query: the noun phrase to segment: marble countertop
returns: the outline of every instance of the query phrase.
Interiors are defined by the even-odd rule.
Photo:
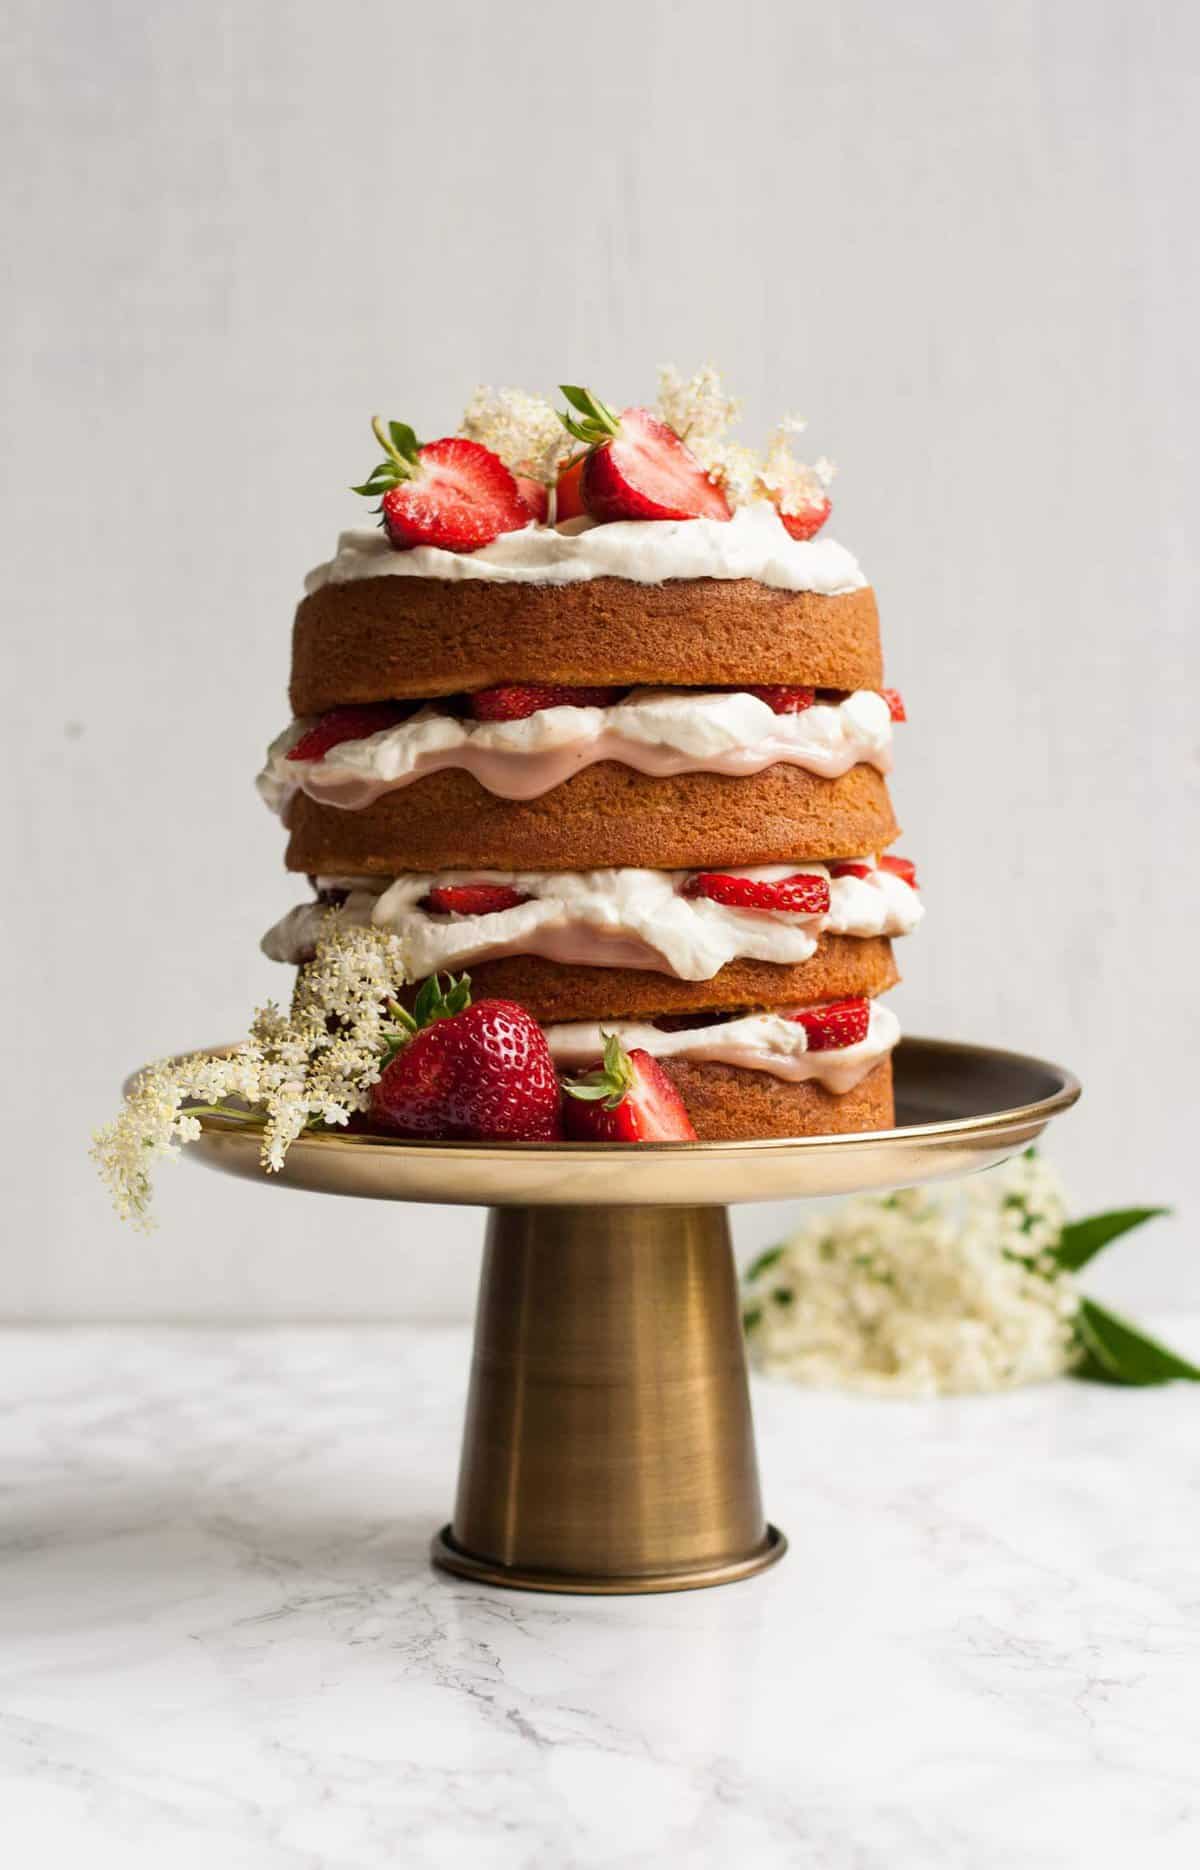
[[[755,1391],[767,1508],[793,1541],[785,1563],[748,1584],[675,1596],[575,1600],[486,1590],[430,1571],[429,1532],[449,1514],[469,1348],[465,1329],[7,1332],[0,1341],[0,1821],[11,1861],[119,1870],[315,1870],[319,1866],[508,1870],[641,1870],[655,1862],[697,1870],[1005,1870],[1127,1863],[1170,1870],[1200,1861],[1200,1448],[1195,1390],[1124,1392],[1072,1383],[995,1398],[920,1404],[854,1400],[762,1384]],[[1175,1342],[1200,1344],[1175,1321]]]

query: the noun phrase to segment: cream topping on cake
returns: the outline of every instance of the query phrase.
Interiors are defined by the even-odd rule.
[[[894,1012],[876,1000],[871,1002],[867,1036],[859,1043],[838,1049],[809,1051],[806,1029],[786,1016],[799,1008],[748,1015],[713,1025],[666,1032],[651,1024],[631,1021],[578,1022],[549,1025],[544,1031],[552,1056],[560,1070],[575,1070],[593,1063],[603,1054],[605,1035],[616,1032],[626,1050],[641,1049],[660,1059],[687,1059],[765,1072],[790,1082],[816,1081],[833,1094],[843,1094],[855,1088],[898,1043],[901,1028]]]
[[[811,863],[722,869],[722,874],[772,882],[801,873],[829,879],[830,910],[810,917],[778,911],[734,908],[680,892],[691,872],[623,869],[573,873],[460,872],[404,875],[396,879],[317,878],[317,887],[348,892],[340,913],[353,923],[387,928],[402,939],[410,979],[514,955],[533,956],[567,965],[647,969],[687,980],[707,980],[735,958],[795,965],[811,958],[823,933],[868,937],[905,935],[916,927],[924,913],[918,894],[904,879],[863,857],[852,861],[870,866],[867,877],[831,877],[827,866]],[[467,916],[432,914],[419,906],[431,888],[475,883],[506,885],[531,900],[488,914]],[[294,963],[311,956],[328,911],[315,901],[292,910],[263,937],[263,950],[273,959]]]
[[[396,551],[379,530],[352,530],[341,533],[335,557],[309,573],[304,588],[309,595],[325,586],[384,576],[563,585],[609,576],[649,585],[676,579],[749,579],[774,588],[833,596],[865,587],[867,580],[849,550],[823,536],[807,541],[792,540],[770,501],[760,500],[738,509],[731,520],[623,521],[601,524],[578,518],[558,528],[536,525],[503,534],[477,551],[463,554],[426,546]]]
[[[273,742],[256,785],[271,810],[280,811],[297,788],[319,803],[350,809],[365,808],[383,793],[447,768],[463,769],[494,795],[521,801],[540,796],[587,766],[608,760],[657,777],[702,771],[739,776],[790,763],[831,780],[866,762],[885,774],[891,770],[893,725],[887,702],[875,691],[859,690],[837,703],[818,703],[797,714],[778,714],[753,694],[643,689],[608,707],[552,706],[518,720],[497,722],[462,719],[429,706],[400,724],[362,739],[342,741],[319,760],[289,760],[288,755],[312,722],[295,722]]]

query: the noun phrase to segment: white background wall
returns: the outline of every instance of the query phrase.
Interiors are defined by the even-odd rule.
[[[1072,0],[822,0],[569,7],[325,0],[9,0],[4,22],[4,424],[5,745],[4,1196],[0,1312],[10,1316],[371,1316],[459,1310],[469,1303],[479,1222],[472,1213],[340,1204],[175,1168],[163,1173],[161,1232],[148,1244],[110,1219],[83,1152],[125,1069],[156,1053],[235,1034],[251,1005],[283,985],[254,944],[290,899],[277,828],[249,790],[262,745],[283,721],[289,620],[302,574],[357,511],[345,487],[373,458],[365,418],[380,405],[429,433],[452,426],[474,382],[590,381],[617,400],[648,396],[656,362],[716,359],[745,398],[752,430],[797,407],[840,467],[834,532],[859,553],[880,591],[892,676],[910,701],[896,794],[931,913],[904,955],[908,1027],[1042,1051],[1078,1068],[1088,1096],[1052,1144],[1084,1204],[1155,1199],[1182,1211],[1106,1271],[1108,1289],[1159,1304],[1200,1298],[1195,1162],[1196,722],[1196,126],[1200,35],[1195,7]],[[779,1211],[744,1211],[742,1239],[769,1238]]]

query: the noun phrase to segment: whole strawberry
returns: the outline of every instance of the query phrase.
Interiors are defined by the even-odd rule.
[[[381,496],[381,523],[392,545],[400,550],[427,544],[454,552],[471,552],[490,543],[502,533],[527,527],[534,517],[509,469],[484,445],[461,437],[444,438],[421,445],[410,426],[397,422],[384,423],[377,415],[371,425],[386,457],[354,491],[369,497]]]
[[[634,407],[617,414],[589,390],[578,386],[559,386],[575,414],[560,412],[560,419],[570,435],[589,449],[583,461],[579,491],[585,511],[595,520],[675,520],[704,517],[727,522],[733,516],[725,496],[677,434],[647,409]]]
[[[391,1010],[397,1023],[390,1040],[391,1056],[372,1092],[372,1115],[377,1126],[399,1136],[433,1140],[555,1141],[562,1137],[560,1092],[553,1062],[541,1028],[520,1005],[496,998],[471,1003],[469,978],[448,979],[444,988],[436,975],[422,985],[411,1014],[393,1003]]]

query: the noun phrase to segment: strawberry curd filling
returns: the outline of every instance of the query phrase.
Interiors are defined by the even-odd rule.
[[[789,535],[771,501],[761,500],[739,509],[730,520],[707,518],[667,521],[625,520],[599,524],[585,518],[570,519],[558,527],[535,524],[499,536],[489,544],[471,552],[456,552],[429,545],[397,552],[379,530],[351,530],[340,534],[335,558],[311,571],[304,584],[309,595],[327,585],[385,576],[563,585],[609,576],[648,585],[674,579],[749,579],[774,588],[834,595],[865,587],[866,579],[851,552],[825,536],[799,542]]]
[[[467,771],[491,794],[514,800],[535,799],[589,765],[610,760],[654,777],[701,771],[740,776],[788,763],[833,780],[862,762],[889,773],[892,763],[893,722],[887,701],[876,691],[859,690],[837,701],[817,701],[799,713],[780,714],[752,693],[642,689],[609,706],[552,706],[513,721],[464,719],[428,705],[404,721],[363,738],[342,741],[317,760],[288,758],[313,722],[295,722],[272,743],[256,785],[267,804],[278,813],[298,788],[317,802],[353,810],[368,806],[382,794],[449,767]]]
[[[925,913],[916,889],[906,880],[869,857],[849,860],[863,875],[833,875],[834,864],[798,863],[725,870],[721,876],[771,883],[801,875],[826,881],[829,908],[812,913],[735,906],[683,891],[700,872],[621,869],[574,873],[454,872],[435,875],[410,873],[396,879],[316,878],[317,889],[340,902],[340,912],[350,923],[386,928],[401,938],[406,969],[411,979],[512,955],[533,956],[567,965],[647,969],[688,980],[708,980],[734,958],[798,965],[815,954],[821,934],[898,937],[913,931]],[[262,949],[272,959],[295,964],[312,957],[329,905],[318,901],[293,908],[263,939]],[[431,889],[475,885],[505,886],[527,900],[484,914],[441,914],[422,906]]]
[[[574,1070],[594,1062],[603,1053],[605,1033],[616,1032],[626,1050],[639,1048],[659,1059],[687,1059],[763,1072],[791,1082],[817,1081],[832,1094],[843,1094],[855,1088],[877,1064],[891,1052],[900,1038],[900,1024],[892,1011],[879,1002],[871,1002],[867,1035],[859,1042],[839,1049],[809,1050],[806,1029],[787,1016],[800,1008],[750,1014],[718,1024],[668,1032],[642,1022],[565,1023],[544,1028],[552,1058],[560,1070]]]

